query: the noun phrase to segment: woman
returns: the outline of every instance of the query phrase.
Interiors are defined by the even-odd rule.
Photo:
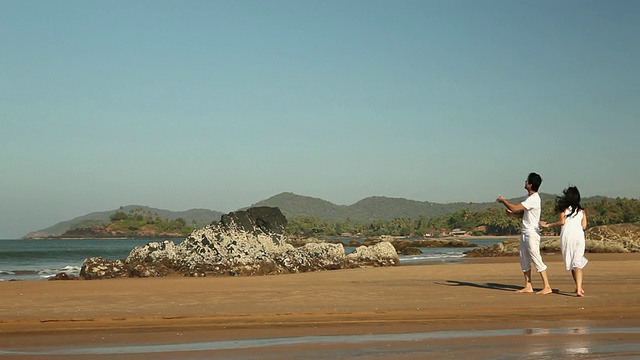
[[[585,248],[585,238],[584,231],[587,226],[587,217],[585,211],[580,204],[580,194],[576,186],[571,186],[563,191],[563,195],[558,197],[556,201],[556,210],[559,214],[559,221],[550,224],[543,221],[539,222],[541,227],[545,227],[561,226],[560,239],[561,250],[567,271],[571,271],[576,287],[576,293],[578,297],[584,296],[584,291],[582,286],[583,274],[582,270],[586,265],[588,261],[584,256]]]

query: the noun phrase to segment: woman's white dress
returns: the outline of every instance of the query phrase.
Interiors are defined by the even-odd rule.
[[[577,269],[581,269],[585,267],[588,261],[584,256],[585,248],[585,236],[582,227],[582,221],[584,214],[582,209],[570,216],[571,208],[565,209],[565,224],[562,226],[560,234],[560,243],[565,265],[567,271]]]

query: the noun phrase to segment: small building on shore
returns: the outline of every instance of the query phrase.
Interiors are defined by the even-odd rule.
[[[454,229],[450,232],[450,236],[460,236],[467,235],[467,231],[457,228],[455,229]]]

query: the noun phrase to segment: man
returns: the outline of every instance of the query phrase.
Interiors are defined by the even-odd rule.
[[[538,191],[543,179],[537,173],[530,173],[526,181],[524,186],[528,193],[528,197],[520,204],[513,204],[509,202],[500,195],[496,201],[503,204],[506,208],[506,212],[508,216],[522,218],[522,231],[519,245],[520,249],[520,261],[525,280],[525,287],[515,292],[520,293],[530,293],[534,292],[531,280],[531,262],[533,262],[537,271],[542,276],[543,288],[536,294],[548,294],[552,292],[548,279],[546,271],[547,267],[544,263],[541,256],[539,247],[540,243],[539,225],[541,210],[541,201]]]

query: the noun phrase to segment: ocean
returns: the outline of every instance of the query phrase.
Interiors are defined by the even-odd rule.
[[[140,240],[118,239],[47,240],[32,240],[11,239],[7,240],[0,240],[0,281],[21,280],[45,280],[62,272],[78,277],[83,261],[88,258],[98,256],[108,259],[123,259],[127,257],[132,249],[137,246],[143,246],[150,242],[161,241],[165,239],[148,239]],[[400,255],[400,265],[410,265],[436,263],[453,263],[465,257],[464,252],[473,248],[419,248],[424,253],[417,255]],[[464,239],[484,247],[499,242],[505,239],[481,239]],[[345,247],[345,253],[351,253],[355,247]],[[171,239],[174,243],[179,244],[184,239]],[[344,239],[345,242],[352,239]]]

